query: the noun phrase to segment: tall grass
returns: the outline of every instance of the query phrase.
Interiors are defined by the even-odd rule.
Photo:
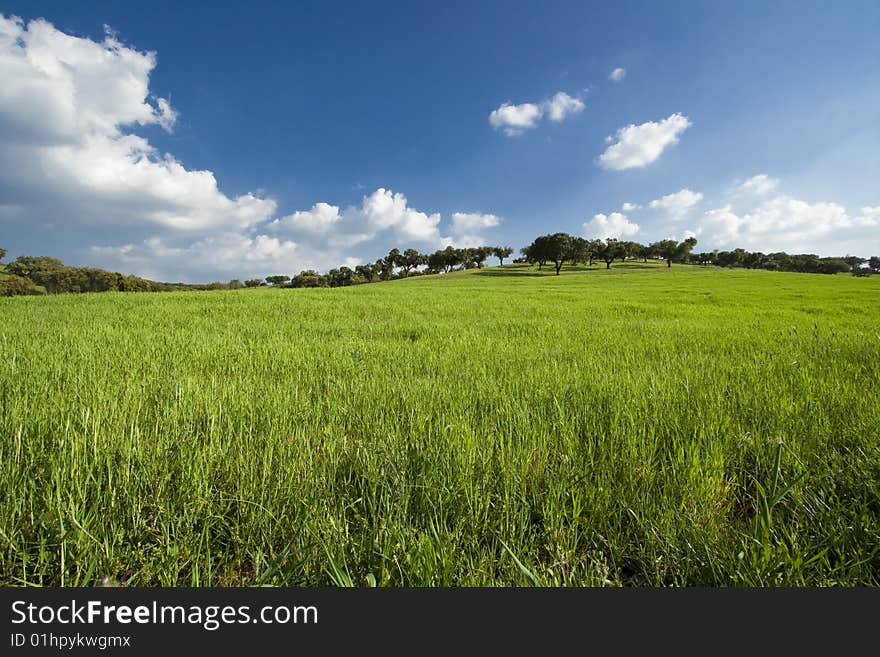
[[[517,266],[332,290],[249,290],[193,293],[68,295],[0,300],[0,480],[4,502],[0,516],[0,584],[90,586],[107,576],[131,585],[744,585],[879,585],[880,577],[880,280],[631,264],[551,277]]]

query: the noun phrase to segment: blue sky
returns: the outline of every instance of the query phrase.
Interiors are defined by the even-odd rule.
[[[51,2],[3,2],[0,41],[0,172],[0,245],[15,255],[42,254],[165,280],[225,280],[376,260],[393,246],[433,250],[446,244],[505,243],[519,249],[540,233],[562,231],[593,237],[620,237],[644,242],[696,234],[699,250],[740,247],[766,251],[880,254],[880,11],[878,2],[614,3],[250,3],[207,11],[183,3]]]

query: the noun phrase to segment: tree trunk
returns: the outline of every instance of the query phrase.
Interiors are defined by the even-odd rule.
[[[668,268],[671,268],[671,259],[667,259],[667,264]]]
[[[610,269],[611,267],[611,261],[607,261],[606,259],[606,269]]]

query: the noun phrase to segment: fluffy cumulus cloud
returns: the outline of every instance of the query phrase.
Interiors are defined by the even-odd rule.
[[[636,210],[641,208],[641,205],[628,202],[624,202],[621,207],[624,212],[628,212]]]
[[[484,232],[501,225],[501,218],[491,214],[457,212],[452,214],[447,236],[440,232],[441,214],[429,214],[411,207],[405,195],[382,187],[363,197],[359,204],[344,208],[324,202],[315,203],[310,209],[297,211],[264,224],[250,233],[225,232],[182,244],[166,237],[152,237],[136,243],[127,243],[120,246],[98,246],[91,250],[92,257],[120,268],[163,280],[193,280],[204,280],[235,276],[240,278],[261,277],[269,273],[294,274],[303,269],[325,270],[344,264],[351,267],[379,257],[393,247],[404,248],[414,247],[424,252],[448,246],[475,246],[489,243]],[[367,255],[363,258],[354,257],[349,250],[360,246]]]
[[[270,222],[266,232],[313,246],[348,247],[378,240],[384,244],[411,246],[427,250],[453,245],[460,246],[475,246],[487,243],[486,231],[500,226],[503,219],[493,214],[456,212],[452,214],[446,236],[440,232],[441,215],[437,213],[428,214],[410,206],[406,196],[380,187],[371,194],[363,197],[361,203],[344,209],[325,203],[317,203],[310,210],[298,211]]]
[[[135,271],[140,275],[155,280],[191,282],[195,281],[226,280],[232,277],[247,278],[261,278],[269,274],[284,273],[291,274],[300,270],[317,266],[314,252],[303,249],[295,242],[265,235],[248,236],[236,233],[221,233],[180,245],[161,237],[152,237],[137,243],[130,243],[119,246],[96,246],[91,248],[91,256],[100,261],[116,264],[116,269]],[[230,268],[222,263],[234,263]]]
[[[375,239],[383,233],[402,243],[432,246],[441,244],[446,240],[441,236],[439,228],[441,217],[439,213],[428,214],[410,207],[405,195],[381,187],[369,195],[364,196],[360,205],[347,207],[343,210],[336,206],[321,202],[314,205],[310,210],[298,211],[268,223],[268,231],[275,234],[296,236],[301,239],[332,246],[352,246]]]
[[[543,110],[539,105],[532,103],[526,103],[515,105],[506,102],[490,113],[489,122],[495,130],[502,129],[506,136],[518,136],[528,129],[535,128],[543,115]]]
[[[635,235],[639,232],[640,228],[638,224],[630,221],[625,214],[614,212],[609,215],[598,213],[593,216],[592,220],[583,224],[584,235],[587,237],[603,239],[614,238],[618,239],[631,237]]]
[[[672,193],[651,201],[649,207],[653,209],[659,209],[665,212],[672,218],[679,219],[684,217],[703,199],[703,195],[698,192],[694,192],[689,189],[685,188],[677,192]]]
[[[275,202],[249,194],[232,198],[220,192],[212,172],[188,170],[171,155],[158,153],[148,140],[125,131],[132,126],[157,125],[170,132],[178,115],[165,98],[152,99],[149,90],[149,76],[156,64],[155,53],[138,51],[122,44],[109,32],[101,42],[64,34],[42,19],[25,24],[20,19],[0,17],[0,172],[0,185],[6,198],[29,209],[32,220],[58,214],[62,207],[65,222],[120,228],[120,224],[182,232],[215,229],[242,229],[267,218],[275,211]]]
[[[666,118],[656,122],[652,121],[637,125],[631,124],[619,129],[615,136],[608,137],[609,147],[598,157],[598,162],[601,167],[610,170],[622,170],[645,166],[657,160],[666,148],[678,142],[680,135],[692,124],[687,117],[679,113],[675,113]]]
[[[469,247],[487,245],[489,240],[485,235],[485,231],[499,226],[502,222],[501,218],[493,214],[469,213],[455,212],[452,216],[451,230],[452,234],[451,243],[459,247]]]
[[[775,190],[779,184],[779,180],[764,174],[759,174],[749,178],[741,183],[737,184],[734,189],[736,193],[757,195],[762,196],[766,195]]]
[[[579,113],[584,110],[585,105],[581,99],[570,96],[564,92],[559,92],[543,103],[548,119],[554,122],[560,122],[570,115]]]
[[[695,233],[706,248],[743,248],[768,252],[779,251],[816,253],[822,255],[843,255],[843,250],[854,253],[873,252],[879,248],[880,208],[864,207],[858,214],[850,215],[842,205],[832,202],[809,202],[787,196],[779,196],[766,200],[747,212],[736,212],[730,204],[708,210],[698,222]]]
[[[615,82],[622,81],[626,75],[626,70],[623,68],[618,67],[618,68],[613,69],[609,75],[609,79]]]
[[[502,130],[506,136],[519,136],[526,130],[535,128],[544,117],[555,123],[561,122],[571,115],[579,113],[586,107],[583,101],[564,92],[560,91],[550,98],[538,103],[524,103],[516,105],[506,102],[490,113],[489,118],[490,125],[497,130]]]
[[[373,259],[392,246],[414,246],[428,251],[476,233],[457,228],[469,222],[452,220],[451,235],[441,236],[441,215],[413,209],[404,194],[379,187],[356,205],[344,209],[324,202],[277,219],[276,201],[251,192],[233,197],[222,192],[212,171],[189,169],[171,154],[159,152],[138,130],[148,125],[172,132],[179,114],[166,98],[157,97],[150,91],[150,76],[157,64],[156,54],[122,44],[109,28],[101,41],[65,34],[45,20],[24,21],[0,16],[0,211],[0,224],[6,236],[17,234],[22,244],[36,244],[43,253],[62,252],[79,262],[164,280],[200,281],[296,272],[304,268],[325,269],[358,260],[348,249],[361,245]],[[528,125],[529,109],[501,112],[510,125]],[[557,98],[553,116],[573,111],[563,98]],[[462,215],[485,218],[472,224],[482,229],[492,227],[492,215]],[[545,109],[538,107],[534,110],[540,118]]]

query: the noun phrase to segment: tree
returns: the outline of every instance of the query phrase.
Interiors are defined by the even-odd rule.
[[[392,280],[394,273],[394,269],[397,267],[402,267],[404,259],[398,248],[392,248],[385,258],[381,260],[382,264],[382,273],[381,275],[384,280]]]
[[[540,269],[548,262],[554,262],[556,274],[559,275],[562,267],[566,262],[575,263],[585,261],[591,257],[592,249],[591,242],[579,237],[575,237],[563,232],[538,236],[529,246],[520,249],[527,262],[538,264]]]
[[[820,259],[817,271],[824,274],[833,274],[853,271],[853,269],[849,263],[843,258],[837,258],[831,257]]]
[[[445,271],[444,263],[445,259],[441,250],[438,250],[428,255],[428,268],[434,271],[438,272]]]
[[[377,263],[381,263],[381,270],[380,277],[384,280],[391,280],[394,276],[394,269],[401,265],[402,256],[397,248],[393,248],[385,258],[378,260]]]
[[[411,270],[422,265],[427,264],[427,257],[416,250],[411,248],[405,250],[399,261],[399,265],[403,270],[405,275],[409,275]]]
[[[637,242],[631,241],[620,242],[621,248],[618,258],[623,262],[628,258],[637,258],[640,256],[643,246]]]
[[[476,264],[477,268],[482,268],[483,264],[488,257],[492,255],[493,251],[492,247],[481,246],[469,250],[470,252],[470,260]]]
[[[328,287],[329,283],[326,277],[313,270],[304,270],[294,277],[291,280],[290,286],[295,288],[316,287]]]
[[[688,237],[678,245],[675,255],[675,259],[678,261],[686,261],[693,249],[697,243],[697,239],[694,237]],[[671,267],[671,263],[667,262],[668,267]]]
[[[463,263],[462,259],[463,255],[461,249],[456,249],[450,245],[444,249],[436,251],[428,256],[428,265],[433,271],[448,273],[454,267]]]
[[[670,267],[673,261],[681,261],[687,258],[687,257],[698,241],[694,237],[690,237],[681,242],[671,239],[663,240],[651,244],[650,248],[667,262],[667,266]]]
[[[876,256],[869,257],[868,264],[869,268],[875,273],[880,273],[880,257]]]
[[[6,275],[0,279],[0,296],[35,295],[41,295],[45,293],[43,289],[37,287],[30,279],[14,275]]]
[[[513,249],[509,246],[496,246],[492,248],[492,256],[499,258],[499,265],[503,267],[503,260],[508,257],[513,253]]]
[[[21,256],[6,266],[6,272],[13,275],[30,278],[39,272],[48,272],[64,268],[64,264],[59,260],[55,258],[44,256]]]
[[[572,237],[566,233],[556,233],[546,237],[545,247],[547,258],[555,264],[556,275],[559,275],[563,264],[572,257]]]
[[[710,253],[705,252],[701,253],[692,254],[692,261],[700,265],[709,265],[714,264],[717,259],[718,252],[717,250]]]
[[[572,237],[569,252],[569,260],[572,264],[581,263],[585,264],[592,259],[592,246],[591,241],[581,237]]]
[[[674,256],[678,243],[676,240],[666,239],[651,244],[651,248],[656,255],[662,257],[667,261],[667,265],[671,268],[671,261]]]
[[[355,274],[353,270],[346,266],[343,266],[338,269],[331,270],[327,276],[328,281],[331,287],[346,286],[352,285]]]
[[[854,273],[866,263],[867,259],[857,256],[847,255],[842,259],[850,266],[850,270]]]
[[[368,283],[372,283],[375,277],[376,277],[376,273],[372,264],[367,265],[357,265],[355,269],[356,273]]]
[[[242,282],[238,279],[232,279],[228,282],[227,287],[230,289],[241,289],[243,286]]]
[[[258,287],[263,284],[262,280],[260,279],[249,279],[244,282],[244,283],[246,287],[251,288]]]
[[[603,242],[599,239],[594,239],[574,238],[579,241],[577,248],[582,255],[579,261],[592,266],[594,263],[603,247]]]
[[[266,277],[266,281],[274,286],[278,286],[283,284],[291,280],[290,276],[284,275],[275,275]]]
[[[546,241],[544,237],[539,237],[534,240],[532,244],[521,249],[521,252],[525,261],[531,264],[537,264],[540,271],[548,260],[546,253],[545,242]]]
[[[7,252],[6,249],[0,248],[0,260],[1,262],[3,258],[5,258]]]
[[[605,241],[599,240],[597,245],[598,247],[596,254],[597,258],[604,261],[606,265],[606,269],[610,269],[613,262],[623,252],[623,248],[616,238],[607,238]]]

